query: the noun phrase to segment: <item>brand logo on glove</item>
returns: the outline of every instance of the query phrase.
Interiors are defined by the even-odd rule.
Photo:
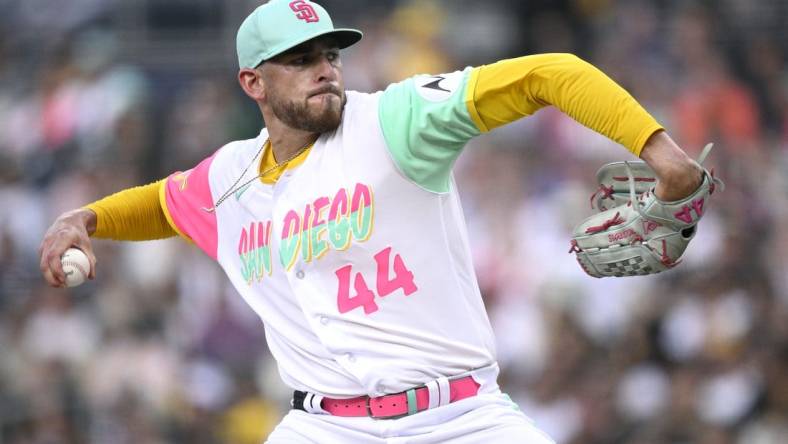
[[[637,234],[634,229],[627,229],[618,233],[610,234],[608,235],[608,239],[611,243],[620,241],[628,238],[633,236]]]
[[[681,221],[689,224],[693,222],[693,218],[690,210],[694,210],[699,219],[703,214],[704,199],[702,198],[692,201],[692,209],[688,205],[684,205],[680,211],[675,213],[674,216]]]
[[[317,22],[319,21],[319,17],[313,7],[303,0],[296,0],[289,4],[290,8],[295,12],[298,19],[303,20],[308,23]]]
[[[643,223],[643,229],[644,235],[650,233],[650,232],[655,230],[660,226],[662,226],[658,223],[653,221],[648,220],[644,220]]]

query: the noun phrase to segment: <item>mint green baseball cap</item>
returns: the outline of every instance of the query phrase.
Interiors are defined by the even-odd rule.
[[[335,29],[332,21],[326,10],[318,4],[304,0],[272,0],[255,9],[244,21],[239,28],[236,41],[239,64],[239,68],[254,68],[262,62],[316,37],[330,35],[335,38],[341,50],[350,46],[362,39],[363,33],[357,30],[343,28]]]

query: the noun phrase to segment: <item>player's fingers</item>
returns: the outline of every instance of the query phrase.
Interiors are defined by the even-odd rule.
[[[65,277],[62,270],[62,264],[60,260],[62,255],[71,245],[71,240],[63,237],[64,236],[55,236],[47,235],[42,243],[41,250],[41,262],[40,264],[42,272],[48,270],[52,273],[55,278],[62,276],[64,281]]]
[[[65,249],[61,250],[59,249],[50,249],[46,254],[46,259],[48,268],[51,273],[60,286],[64,285],[66,277],[62,267],[61,257],[62,253]]]
[[[56,272],[52,269],[50,257],[48,253],[45,253],[42,257],[40,265],[40,269],[46,282],[51,286],[56,287],[62,287],[65,281],[66,280],[58,278]],[[58,259],[58,265],[60,262]],[[61,268],[61,274],[62,272],[62,266]]]
[[[91,252],[88,256],[90,263],[90,272],[88,278],[92,280],[93,279],[95,279],[96,273],[97,261],[95,255]]]
[[[46,282],[51,286],[57,286],[57,282],[54,278],[48,266],[47,262],[42,258],[40,264],[40,270]]]
[[[40,266],[43,273],[44,270],[44,266],[46,262],[45,257],[46,252],[51,248],[52,241],[51,237],[47,234],[42,240],[40,245],[38,249],[38,253],[40,260]]]
[[[62,282],[58,280],[50,270],[48,270],[44,273],[44,277],[48,285],[52,286],[53,287],[60,288],[65,287],[65,282]]]
[[[92,246],[89,239],[80,239],[80,242],[76,243],[76,247],[83,251],[88,258],[90,265],[90,270],[88,276],[89,279],[94,279],[96,274],[96,268],[97,260],[92,248]]]
[[[58,286],[58,283],[49,267],[49,255],[48,257],[51,242],[48,237],[45,237],[41,244],[39,248],[39,260],[40,258],[39,268],[45,280],[49,285],[54,286]]]

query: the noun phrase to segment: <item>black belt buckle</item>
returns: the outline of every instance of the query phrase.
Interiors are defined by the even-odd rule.
[[[302,391],[295,390],[293,394],[293,399],[291,400],[291,404],[292,408],[297,410],[306,411],[304,407],[304,403],[307,393]]]

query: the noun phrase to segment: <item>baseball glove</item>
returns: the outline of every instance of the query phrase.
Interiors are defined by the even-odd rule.
[[[586,219],[574,229],[569,253],[576,253],[577,261],[586,273],[594,277],[618,277],[654,274],[675,267],[696,232],[696,225],[708,208],[709,197],[717,190],[724,189],[724,183],[714,176],[714,172],[704,169],[702,182],[698,189],[684,199],[665,203],[655,196],[656,175],[643,161],[633,162],[616,162],[605,165],[596,173],[600,188],[591,196],[591,205],[596,207],[600,212]],[[704,149],[698,161],[701,166],[713,145],[709,143]]]

